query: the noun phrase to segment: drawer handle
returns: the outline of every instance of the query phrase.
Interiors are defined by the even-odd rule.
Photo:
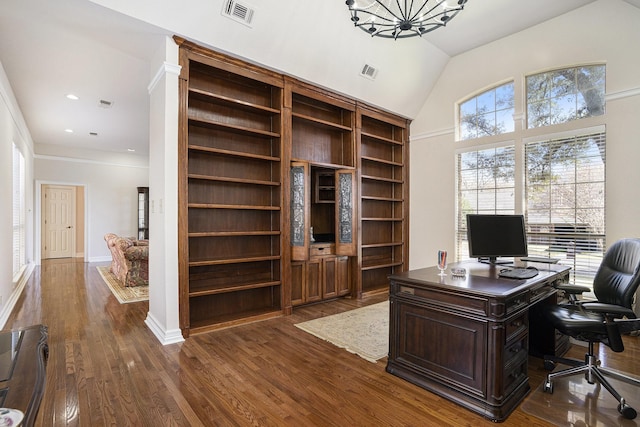
[[[519,320],[512,322],[511,325],[517,328],[521,327],[523,324],[524,323],[520,320]]]
[[[522,346],[523,345],[519,344],[512,347],[511,347],[509,351],[514,354],[520,352],[522,350]]]

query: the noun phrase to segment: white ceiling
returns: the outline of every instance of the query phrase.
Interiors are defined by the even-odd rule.
[[[148,87],[155,70],[151,70],[150,59],[165,37],[176,34],[265,66],[338,91],[411,118],[417,114],[449,58],[586,5],[595,0],[539,0],[535,1],[493,0],[469,0],[466,7],[447,27],[417,38],[394,41],[372,38],[351,25],[344,0],[303,1],[299,0],[250,0],[245,3],[256,8],[256,13],[252,29],[221,16],[223,0],[192,0],[185,2],[170,0],[2,0],[0,19],[0,57],[38,152],[52,146],[69,149],[86,149],[125,153],[131,148],[136,150],[134,155],[148,156]],[[358,74],[365,62],[380,69],[375,81],[364,79]],[[112,108],[100,108],[100,100],[112,102]],[[81,98],[73,102],[64,96],[70,92]],[[639,7],[640,0],[625,0]]]

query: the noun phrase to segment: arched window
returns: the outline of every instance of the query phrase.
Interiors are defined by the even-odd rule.
[[[514,122],[513,118],[514,110],[514,88],[513,81],[486,91],[459,104],[459,140],[466,140],[491,135],[496,135],[514,131]]]

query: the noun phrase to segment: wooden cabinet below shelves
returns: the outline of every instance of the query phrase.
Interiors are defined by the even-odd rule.
[[[347,295],[351,292],[350,281],[350,266],[349,257],[343,256],[328,255],[312,257],[307,261],[295,261],[291,263],[292,269],[292,305],[294,306],[331,299]]]

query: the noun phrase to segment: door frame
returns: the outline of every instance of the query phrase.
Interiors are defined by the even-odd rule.
[[[88,223],[87,219],[88,201],[88,185],[83,183],[74,183],[55,181],[36,180],[35,197],[34,239],[34,261],[36,265],[41,265],[42,259],[42,222],[44,205],[42,207],[42,189],[44,185],[57,185],[73,187],[82,187],[84,194],[83,219],[84,225],[83,229],[84,237],[83,235],[84,245],[83,258],[84,262],[88,262]],[[77,215],[75,220],[77,225],[78,220]]]

